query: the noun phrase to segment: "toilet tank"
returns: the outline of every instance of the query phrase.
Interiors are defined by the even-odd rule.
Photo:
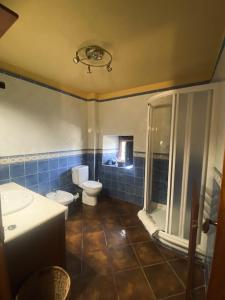
[[[83,182],[88,181],[89,175],[89,167],[85,165],[81,165],[79,166],[73,167],[72,170],[72,177],[73,183],[80,186]]]

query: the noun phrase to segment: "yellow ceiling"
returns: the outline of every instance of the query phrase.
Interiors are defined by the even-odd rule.
[[[211,78],[225,31],[225,0],[83,0],[17,0],[3,0],[2,3],[19,14],[19,19],[0,40],[0,67],[4,69],[50,85],[88,99],[92,98],[105,99],[112,97],[159,88],[164,88],[182,84],[204,81]],[[86,69],[82,64],[75,65],[71,59],[80,46],[96,44],[105,48],[113,54],[113,71],[109,73],[103,69],[95,69],[92,74],[88,74]]]

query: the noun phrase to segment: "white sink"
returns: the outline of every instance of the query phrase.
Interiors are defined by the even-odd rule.
[[[5,190],[7,191],[2,191],[0,194],[1,202],[1,206],[2,214],[3,216],[11,214],[23,209],[31,204],[33,200],[33,196],[29,193],[25,191],[15,190]]]

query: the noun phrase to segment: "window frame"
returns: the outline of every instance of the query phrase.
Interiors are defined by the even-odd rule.
[[[131,142],[133,143],[134,141],[133,136],[119,136],[119,149],[118,162],[125,163],[126,163],[126,152],[127,142]],[[122,143],[125,142],[125,156],[124,160],[121,159],[122,155]]]

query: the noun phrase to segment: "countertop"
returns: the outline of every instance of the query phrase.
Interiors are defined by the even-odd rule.
[[[35,228],[43,224],[49,220],[65,212],[66,211],[66,207],[51,200],[41,195],[23,187],[15,183],[9,183],[0,185],[0,192],[8,190],[22,190],[32,194],[33,200],[31,204],[23,209],[14,213],[7,215],[2,217],[3,221],[3,225],[5,229],[5,243],[6,243]],[[8,230],[7,227],[11,225],[16,225],[16,228],[13,230]]]

